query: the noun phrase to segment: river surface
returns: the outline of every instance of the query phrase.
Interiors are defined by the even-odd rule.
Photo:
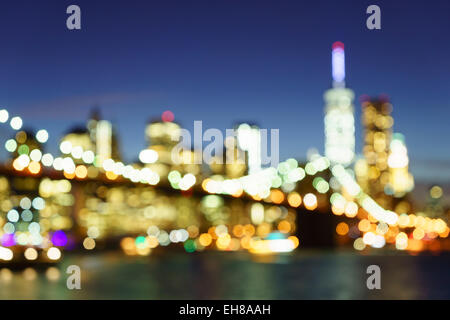
[[[207,252],[193,254],[173,252],[158,256],[142,257],[128,257],[118,252],[101,253],[85,255],[69,255],[58,265],[50,270],[0,271],[0,299],[201,299],[450,299],[450,254],[410,256],[406,254],[386,253],[375,255],[363,255],[349,251],[299,251],[292,255],[264,258],[256,258],[245,253]],[[67,277],[66,270],[69,265],[79,265],[81,272],[81,290],[69,290],[66,285]],[[381,290],[368,290],[366,283],[368,277],[367,270],[368,265],[378,265],[381,270]]]

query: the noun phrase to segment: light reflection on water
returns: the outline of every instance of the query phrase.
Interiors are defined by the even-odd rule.
[[[252,257],[245,253],[206,252],[201,254],[170,253],[160,256],[140,257],[127,257],[119,253],[106,253],[81,256],[67,256],[62,263],[55,268],[39,271],[32,269],[11,272],[4,269],[0,272],[0,299],[422,299],[450,299],[450,276],[447,271],[450,264],[450,255],[434,256],[383,255],[375,256],[363,256],[348,252],[298,252],[291,256],[267,257]],[[366,267],[372,264],[380,265],[382,272],[382,290],[368,290],[366,286]],[[69,290],[66,286],[67,275],[64,270],[71,264],[78,264],[82,269],[81,290]]]

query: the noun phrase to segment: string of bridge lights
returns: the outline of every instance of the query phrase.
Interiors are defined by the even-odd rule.
[[[411,232],[414,240],[420,240],[424,238],[426,234],[430,234],[435,233],[445,239],[449,234],[449,229],[447,223],[440,218],[434,219],[427,217],[403,214],[397,214],[396,212],[384,209],[372,198],[364,192],[349,172],[341,165],[335,165],[331,170],[332,174],[345,189],[348,194],[359,203],[364,210],[369,213],[372,219],[377,222],[376,233],[370,231],[370,221],[366,220],[367,227],[359,225],[359,229],[363,232],[363,236],[355,240],[354,245],[355,249],[362,250],[367,244],[375,248],[380,248],[384,246],[386,241],[384,235],[388,232],[389,228],[397,226],[402,229],[411,228],[415,229]],[[395,245],[398,250],[405,250],[408,246],[408,235],[404,232],[398,232],[395,238]],[[330,201],[332,206],[336,206],[340,202],[345,201],[343,196],[337,197],[332,195]],[[356,217],[357,209],[354,213]]]

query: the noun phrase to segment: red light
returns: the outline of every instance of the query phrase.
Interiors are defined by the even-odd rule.
[[[167,110],[162,113],[162,121],[166,122],[170,122],[174,121],[174,115],[171,111]]]
[[[344,44],[342,42],[338,41],[334,43],[333,42],[332,49],[334,50],[338,48],[344,49]]]

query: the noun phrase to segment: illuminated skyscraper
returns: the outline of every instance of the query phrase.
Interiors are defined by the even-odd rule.
[[[238,126],[237,131],[237,135],[238,147],[242,150],[246,152],[246,160],[248,167],[248,174],[253,174],[259,172],[261,169],[262,162],[261,157],[261,132],[259,128],[255,125],[251,126],[247,123],[243,123]]]
[[[326,91],[324,95],[325,105],[325,117],[324,121],[325,129],[325,154],[330,160],[332,164],[340,164],[347,166],[352,163],[355,153],[355,137],[354,114],[354,109],[353,105],[354,95],[353,91],[345,87],[345,61],[344,44],[340,42],[335,42],[332,47],[332,66],[333,88]]]
[[[174,146],[178,144],[181,134],[181,128],[179,124],[173,121],[163,120],[156,118],[148,123],[146,130],[146,138],[149,143],[153,146],[164,146],[169,149],[173,148]]]
[[[215,174],[224,176],[230,179],[235,179],[241,177],[246,174],[247,170],[245,151],[241,150],[239,146],[237,134],[227,136],[224,141],[224,148],[222,154],[216,155],[209,165],[209,167],[212,173]]]
[[[390,172],[390,183],[389,181],[390,190],[386,190],[396,197],[402,197],[408,192],[412,190],[414,186],[414,180],[412,174],[408,172],[409,160],[404,136],[399,133],[394,133],[392,140],[390,144],[390,153],[388,159],[388,164]]]
[[[230,136],[226,138],[224,143],[226,151],[225,157],[226,157],[225,173],[227,177],[233,179],[238,178],[242,176],[246,173],[247,167],[245,162],[245,158],[244,151],[241,150],[238,145],[238,140],[236,136]]]
[[[100,167],[105,159],[120,160],[120,156],[117,139],[112,124],[106,120],[101,120],[99,111],[95,108],[91,114],[86,126],[78,126],[73,128],[66,134],[62,138],[60,144],[60,148],[63,154],[71,155],[75,163],[79,164],[83,163],[82,157],[83,151],[91,153],[93,158],[95,154],[94,164]],[[80,150],[79,155],[77,155],[78,151],[76,150]]]
[[[390,173],[388,161],[392,136],[392,129],[394,120],[391,116],[392,106],[386,97],[372,99],[368,98],[362,98],[362,121],[364,128],[364,142],[363,153],[366,163],[366,172],[358,174],[367,178],[367,188],[366,192],[377,200],[382,205],[386,207],[390,207],[390,198],[385,195],[391,193],[389,191]]]
[[[112,126],[111,122],[101,119],[100,112],[98,109],[93,109],[90,119],[87,126],[91,139],[95,146],[95,151],[97,156],[96,163],[100,166],[104,160],[111,158],[115,160],[119,160],[120,158],[117,139]]]
[[[149,145],[148,149],[156,152],[155,160],[152,164],[148,165],[151,169],[157,172],[161,176],[167,176],[173,165],[171,150],[177,145],[181,135],[181,128],[177,123],[170,121],[163,121],[158,118],[149,122],[146,128],[145,134]],[[181,158],[184,155],[180,155]]]
[[[149,144],[148,148],[155,156],[154,161],[146,162],[148,167],[155,171],[161,176],[167,176],[171,170],[176,170],[182,173],[190,173],[196,175],[200,173],[200,165],[195,162],[195,154],[190,145],[183,145],[181,149],[180,144],[190,143],[190,141],[183,141],[182,130],[179,124],[173,121],[174,117],[170,111],[163,112],[162,119],[156,119],[149,122],[146,128],[146,137]]]

